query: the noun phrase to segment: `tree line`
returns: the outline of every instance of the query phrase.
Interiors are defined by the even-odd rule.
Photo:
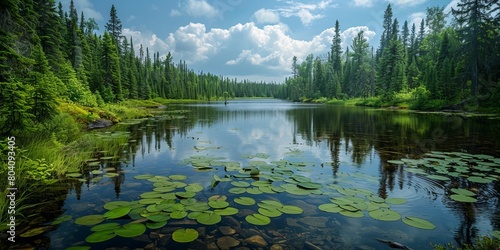
[[[406,96],[414,101],[414,108],[436,108],[460,104],[467,100],[480,102],[483,106],[499,106],[500,80],[500,11],[499,2],[494,0],[461,0],[451,12],[451,18],[444,11],[444,7],[435,7],[427,8],[425,17],[418,27],[414,23],[411,27],[407,21],[402,24],[394,17],[390,3],[386,8],[383,18],[383,30],[379,46],[376,50],[371,46],[361,30],[353,40],[352,44],[343,51],[339,21],[335,22],[334,35],[330,50],[326,59],[310,54],[299,64],[297,56],[292,59],[292,76],[285,80],[285,98],[296,100],[313,99],[323,97],[340,99],[378,97],[387,102]],[[451,19],[449,25],[447,19]]]
[[[185,60],[175,63],[171,53],[162,58],[159,53],[151,53],[147,47],[140,46],[137,52],[132,39],[122,35],[122,25],[114,5],[111,6],[109,20],[106,24],[102,35],[96,35],[99,28],[95,20],[85,18],[83,11],[79,16],[73,0],[70,3],[69,12],[64,11],[61,3],[56,4],[55,0],[4,0],[0,4],[0,133],[4,134],[16,129],[21,130],[26,127],[49,120],[57,114],[58,102],[62,100],[93,107],[129,99],[152,99],[157,97],[172,99],[197,99],[210,100],[235,97],[276,97],[281,88],[278,84],[237,80],[202,72],[195,72],[187,67]]]

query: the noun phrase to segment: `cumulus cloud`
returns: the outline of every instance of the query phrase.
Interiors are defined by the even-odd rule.
[[[213,18],[219,16],[220,16],[220,14],[217,8],[216,8],[210,4],[205,0],[188,0],[185,5],[183,5],[179,6],[179,9],[172,9],[170,13],[170,16],[180,16],[184,13],[190,16],[196,17],[200,17]]]
[[[274,11],[262,8],[255,12],[253,16],[256,22],[259,23],[272,23],[270,24],[278,23],[280,20],[279,15],[276,13]]]
[[[395,5],[400,6],[415,6],[426,2],[428,0],[387,0],[387,2],[388,2]]]
[[[287,6],[279,8],[272,10],[273,12],[277,13],[281,16],[286,17],[298,17],[305,26],[309,25],[315,20],[320,19],[325,16],[321,14],[315,14],[313,13],[325,9],[329,7],[334,7],[337,5],[332,4],[332,0],[324,0],[317,3],[309,3],[307,4],[294,1],[287,1]]]
[[[165,39],[161,40],[153,34],[146,34],[124,28],[124,35],[133,37],[135,46],[142,42],[144,47],[149,47],[150,51],[159,51],[162,56],[170,51],[176,60],[185,60],[191,67],[214,73],[229,76],[252,77],[259,76],[258,80],[264,79],[280,81],[290,74],[290,67],[293,56],[297,56],[300,61],[306,58],[311,53],[317,56],[325,54],[329,51],[334,32],[333,27],[323,31],[309,40],[298,40],[290,36],[288,26],[281,23],[259,27],[253,21],[243,24],[239,23],[227,29],[207,29],[205,25],[200,23],[193,23],[180,27]],[[364,35],[370,41],[376,34],[364,26],[350,28],[342,32],[343,48],[351,44],[353,39],[360,31],[364,31]]]
[[[94,7],[93,3],[89,0],[80,0],[78,1],[74,1],[74,3],[76,8],[79,12],[83,12],[86,19],[92,18],[96,20],[97,21],[102,20],[104,19],[102,14],[94,9]],[[63,4],[69,7],[69,1],[62,1]]]
[[[354,6],[359,7],[372,7],[374,3],[374,0],[353,0],[352,3]]]

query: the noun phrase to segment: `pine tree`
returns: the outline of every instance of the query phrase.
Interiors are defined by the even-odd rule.
[[[110,14],[110,18],[108,22],[107,22],[105,26],[106,30],[112,38],[114,42],[117,47],[119,52],[121,52],[121,47],[120,49],[122,34],[122,26],[121,21],[118,17],[116,9],[114,5],[114,3],[111,7]]]
[[[101,61],[102,70],[103,76],[103,82],[100,91],[104,100],[107,102],[112,102],[119,101],[123,99],[122,93],[121,82],[121,76],[119,59],[118,52],[117,48],[110,35],[106,31],[103,36],[102,46]]]
[[[393,15],[392,8],[390,4],[389,3],[384,13],[384,17],[383,26],[384,30],[381,36],[380,45],[379,49],[377,51],[376,60],[377,58],[377,62],[381,57],[385,48],[389,45],[390,40],[392,39],[393,33],[392,29],[393,25],[393,23],[392,19]]]

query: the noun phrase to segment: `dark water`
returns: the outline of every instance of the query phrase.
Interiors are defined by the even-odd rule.
[[[55,185],[55,190],[46,190],[43,198],[51,202],[34,213],[33,218],[43,218],[38,224],[47,225],[59,216],[70,215],[71,219],[54,226],[45,234],[18,240],[49,249],[64,249],[71,246],[90,246],[92,250],[112,247],[134,249],[154,246],[166,249],[206,249],[207,245],[214,246],[223,235],[220,230],[222,226],[229,226],[237,232],[230,236],[240,241],[239,246],[254,247],[243,240],[255,234],[262,236],[268,244],[265,249],[279,246],[283,249],[391,249],[376,238],[396,241],[414,249],[432,249],[431,244],[457,244],[470,243],[475,236],[486,235],[500,228],[499,179],[487,184],[471,183],[462,178],[441,181],[405,171],[405,165],[388,164],[387,160],[406,158],[419,158],[431,151],[451,151],[490,155],[500,157],[500,123],[493,119],[378,110],[364,108],[298,104],[273,100],[233,101],[226,106],[222,103],[173,106],[169,110],[187,110],[187,113],[172,114],[177,118],[164,115],[160,118],[147,120],[135,125],[119,125],[112,129],[130,131],[130,144],[122,150],[122,162],[105,162],[93,168],[120,174],[116,177],[102,177],[102,173],[90,176],[85,172],[86,182],[71,180]],[[121,200],[127,201],[140,200],[139,195],[153,190],[152,182],[132,178],[140,173],[161,176],[179,174],[188,176],[184,183],[200,183],[205,189],[194,196],[198,200],[205,200],[214,195],[226,195],[231,206],[239,209],[238,215],[226,216],[216,225],[206,226],[189,219],[180,220],[170,219],[164,228],[154,230],[148,229],[144,235],[132,239],[117,237],[102,243],[86,243],[85,238],[92,233],[89,226],[76,225],[73,220],[85,215],[106,213],[103,207],[107,202]],[[225,167],[215,166],[212,171],[198,172],[186,161],[192,156],[220,157],[219,161],[235,161],[240,163],[241,168],[249,166],[254,161],[264,161],[269,164],[275,161],[304,162],[306,166],[292,168],[295,174],[306,177],[323,185],[322,194],[295,195],[285,192],[274,194],[232,194],[228,190],[233,187],[229,182],[221,182],[212,189],[214,174],[220,177],[235,175],[239,171],[225,171]],[[335,190],[327,188],[330,183],[347,188],[364,188],[383,198],[405,198],[407,202],[401,205],[391,205],[391,209],[403,216],[413,216],[428,220],[437,226],[434,230],[424,230],[407,225],[400,220],[390,222],[375,220],[365,210],[363,218],[346,217],[338,213],[325,213],[317,207],[340,195]],[[248,213],[257,213],[258,206],[241,206],[231,201],[240,196],[253,197],[256,201],[272,199],[303,208],[304,213],[300,215],[284,215],[274,218],[268,226],[255,226],[244,221]],[[173,242],[169,236],[177,228],[193,228],[202,233],[196,242],[183,244]],[[476,203],[461,203],[449,199],[449,189],[458,187],[474,190],[478,194]],[[124,224],[134,220],[127,218],[112,221]],[[260,180],[266,180],[267,172],[262,170]],[[267,154],[267,158],[254,157],[260,153]],[[251,183],[252,178],[240,179]]]

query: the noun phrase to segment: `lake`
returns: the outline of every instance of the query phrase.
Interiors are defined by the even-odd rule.
[[[35,241],[49,249],[63,249],[73,246],[89,246],[93,249],[115,248],[176,249],[239,249],[255,249],[259,247],[266,249],[390,249],[389,245],[377,239],[397,242],[414,249],[433,249],[431,244],[470,243],[474,237],[484,235],[499,235],[500,225],[500,124],[497,119],[364,108],[294,103],[276,100],[258,99],[202,104],[174,105],[165,110],[158,110],[158,118],[129,121],[104,131],[94,131],[98,136],[111,137],[116,134],[129,136],[117,152],[97,152],[81,177],[69,178],[46,192],[44,199],[49,201],[42,212],[33,215],[38,224],[50,228],[43,234],[20,239]]]

